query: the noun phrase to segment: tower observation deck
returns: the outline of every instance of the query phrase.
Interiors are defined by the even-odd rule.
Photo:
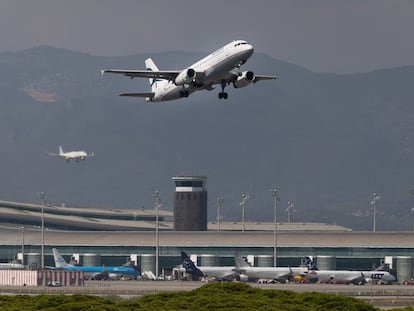
[[[176,187],[174,194],[174,230],[179,231],[207,231],[207,192],[206,187],[207,177],[203,176],[177,176],[172,178]]]

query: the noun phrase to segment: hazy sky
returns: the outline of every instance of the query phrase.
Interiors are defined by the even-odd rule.
[[[257,51],[265,53],[275,58],[304,66],[315,71],[340,72],[357,72],[404,65],[414,65],[414,1],[407,0],[236,0],[71,0],[0,0],[0,51],[14,51],[45,44],[98,55],[126,55],[144,52],[156,52],[178,50],[209,52],[234,39],[242,38],[251,42]]]

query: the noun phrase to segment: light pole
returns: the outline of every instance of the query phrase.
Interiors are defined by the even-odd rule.
[[[412,188],[409,190],[411,197],[411,201],[410,205],[412,206],[411,208],[411,212],[412,212],[414,211],[413,202],[414,192],[414,188]],[[413,225],[412,230],[414,230],[414,222]]]
[[[242,197],[240,204],[242,207],[242,232],[246,231],[245,230],[245,206],[248,199],[249,199],[249,195],[244,193],[243,192]]]
[[[218,227],[217,231],[220,232],[220,212],[221,206],[223,199],[222,197],[218,197],[217,200],[217,223]]]
[[[294,207],[294,203],[292,201],[288,201],[288,206],[286,212],[287,210],[288,216],[288,223],[291,223],[291,214]]]
[[[24,229],[25,229],[23,225],[21,228],[22,237],[21,238],[22,242],[21,249],[22,254],[22,258],[21,262],[23,266],[24,264],[24,247],[25,243],[24,238]]]
[[[273,256],[274,258],[274,267],[278,266],[277,265],[277,201],[278,199],[277,194],[277,190],[278,189],[274,188],[269,190],[271,191],[274,199],[274,246],[273,244],[274,252]]]
[[[156,261],[156,268],[155,275],[157,280],[158,280],[159,262],[159,211],[160,203],[159,194],[159,190],[155,191],[154,196],[156,200],[155,204],[156,214],[156,249],[155,253]]]
[[[39,192],[39,196],[41,203],[41,268],[43,271],[45,266],[44,255],[44,214],[45,197],[45,193],[43,192]]]
[[[373,232],[376,232],[376,202],[379,200],[380,196],[375,193],[373,193],[372,198],[371,204],[373,209]]]

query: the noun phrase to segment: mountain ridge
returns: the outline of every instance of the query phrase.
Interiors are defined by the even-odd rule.
[[[209,219],[215,219],[215,198],[222,195],[224,220],[239,221],[241,216],[240,199],[243,192],[251,194],[246,209],[246,219],[257,222],[272,219],[273,203],[269,188],[278,187],[281,199],[278,220],[284,221],[287,201],[295,201],[294,221],[334,222],[358,230],[370,230],[372,226],[371,194],[376,192],[380,194],[377,230],[411,230],[412,186],[414,127],[411,121],[414,111],[412,105],[413,93],[409,80],[414,72],[414,65],[354,74],[319,73],[257,53],[241,68],[263,74],[277,74],[278,81],[266,81],[238,90],[228,86],[229,100],[220,102],[217,97],[218,90],[195,93],[186,100],[163,103],[146,103],[142,100],[121,98],[116,94],[149,90],[147,80],[100,74],[100,69],[112,68],[141,69],[147,54],[116,57],[95,56],[84,53],[50,47],[38,47],[22,51],[0,53],[0,140],[2,147],[0,176],[3,186],[0,190],[0,197],[5,200],[36,202],[38,190],[46,192],[46,199],[55,204],[120,208],[153,208],[153,191],[159,190],[164,208],[171,210],[174,187],[170,177],[182,174],[206,175],[208,179],[209,203]],[[199,53],[164,52],[152,55],[160,68],[170,69],[181,68],[203,56]],[[82,149],[95,152],[96,156],[81,163],[67,163],[47,156],[47,152],[55,152],[60,144],[65,150]]]

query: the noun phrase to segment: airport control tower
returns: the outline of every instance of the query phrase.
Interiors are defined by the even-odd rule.
[[[204,176],[177,176],[172,178],[175,183],[176,189],[174,195],[174,230],[179,231],[207,231],[207,191],[205,187],[208,178]]]

